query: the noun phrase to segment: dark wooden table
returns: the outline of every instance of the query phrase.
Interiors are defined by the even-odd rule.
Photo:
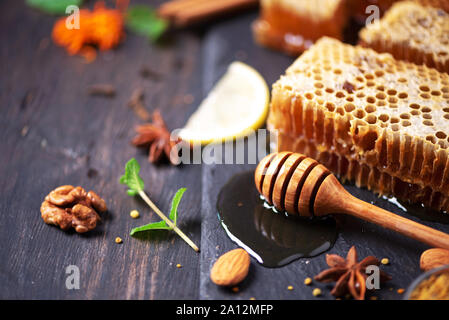
[[[314,275],[326,267],[323,256],[295,261],[284,268],[268,269],[252,261],[249,276],[241,285],[238,293],[217,287],[209,281],[210,268],[218,256],[236,246],[225,234],[218,221],[215,206],[218,191],[233,174],[254,167],[247,165],[185,165],[181,167],[155,166],[146,162],[146,153],[129,145],[134,126],[141,122],[126,104],[134,88],[141,86],[145,93],[145,105],[150,111],[159,107],[170,129],[181,127],[232,61],[240,60],[254,66],[271,85],[294,59],[281,54],[261,48],[252,41],[250,25],[258,13],[252,12],[222,20],[198,29],[176,32],[159,45],[153,45],[141,37],[128,34],[125,42],[117,50],[99,53],[94,63],[87,64],[79,56],[71,56],[51,42],[50,35],[55,18],[27,8],[22,1],[0,1],[0,138],[0,299],[222,299],[314,299],[311,288],[318,287],[324,289],[322,299],[332,299],[328,285],[316,284],[307,288],[303,283],[304,278]],[[383,299],[401,299],[395,289],[406,288],[419,273],[419,256],[426,246],[366,223],[348,217],[343,225],[332,253],[345,254],[352,245],[356,245],[360,256],[372,255],[390,258],[391,264],[383,268],[393,276],[393,281],[372,294]],[[42,222],[39,210],[42,200],[51,189],[64,184],[80,185],[96,191],[106,200],[109,210],[99,228],[85,235],[62,231]],[[141,164],[147,192],[163,211],[168,212],[171,198],[179,187],[187,187],[180,209],[180,227],[201,247],[201,253],[196,253],[173,233],[161,232],[135,239],[128,235],[132,227],[160,220],[143,202],[126,195],[125,188],[117,182],[127,160],[135,156]],[[405,214],[397,206],[367,191],[347,186],[355,195],[399,214]],[[111,83],[119,89],[115,98],[94,97],[87,94],[87,87],[99,83]],[[77,265],[80,270],[80,290],[68,290],[65,285],[68,265]],[[158,77],[142,78],[139,71],[144,67],[156,70]],[[447,232],[449,227],[442,222],[424,222]],[[136,220],[130,218],[129,211],[137,208],[142,216]],[[124,239],[120,245],[113,241],[118,235]],[[290,284],[295,290],[286,290]],[[421,222],[411,214],[406,215]]]

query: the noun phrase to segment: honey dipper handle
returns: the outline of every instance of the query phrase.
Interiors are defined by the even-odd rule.
[[[346,198],[342,209],[348,214],[392,230],[427,244],[433,247],[440,248],[449,249],[449,235],[442,232],[402,217],[363,201],[352,196]]]

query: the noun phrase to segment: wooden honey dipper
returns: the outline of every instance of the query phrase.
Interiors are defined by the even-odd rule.
[[[348,214],[395,231],[434,247],[449,249],[449,235],[397,215],[356,198],[346,191],[337,179],[327,168],[316,161],[301,154],[289,152],[281,152],[268,155],[259,163],[255,172],[255,182],[258,192],[264,196],[265,200],[277,208],[290,214],[304,217],[323,216],[331,214]]]

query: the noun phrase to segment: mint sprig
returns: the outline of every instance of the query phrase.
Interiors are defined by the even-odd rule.
[[[57,15],[62,15],[66,14],[66,8],[71,5],[81,6],[83,0],[26,0],[26,4],[32,7],[40,10],[46,13]]]
[[[154,42],[158,40],[168,27],[169,23],[165,20],[158,17],[155,10],[149,6],[143,5],[136,5],[129,8],[126,13],[125,20],[126,25],[129,30],[133,32],[147,37]]]
[[[140,175],[140,166],[136,159],[132,158],[127,163],[125,167],[125,174],[119,178],[120,183],[128,186],[128,195],[132,196],[139,195],[162,220],[158,222],[132,229],[130,234],[131,236],[138,232],[153,230],[173,230],[196,251],[198,252],[199,248],[178,228],[176,224],[178,216],[177,210],[181,199],[186,189],[184,188],[179,189],[173,198],[169,218],[166,217],[162,212],[150,199],[144,191],[144,182]]]
[[[173,227],[169,226],[164,220],[158,222],[152,223],[132,229],[130,234],[132,237],[135,233],[140,232],[154,230],[173,230]],[[177,210],[178,206],[183,195],[186,190],[186,188],[182,188],[178,190],[173,199],[170,213],[169,218],[173,223],[174,226],[176,226],[177,218],[178,215]]]
[[[133,196],[137,195],[140,192],[144,190],[144,181],[139,175],[140,170],[140,166],[136,159],[132,157],[126,164],[125,169],[125,173],[120,179],[120,183],[128,186],[129,188],[127,191],[128,195]]]

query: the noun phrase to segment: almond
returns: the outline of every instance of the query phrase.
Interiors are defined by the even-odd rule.
[[[449,250],[437,248],[432,248],[434,249],[430,249],[423,252],[420,259],[420,267],[423,271],[427,271],[444,265],[449,265]]]
[[[232,286],[237,284],[244,280],[248,273],[249,268],[250,264],[250,259],[249,255],[245,250],[241,249],[235,249],[228,252],[223,255],[216,261],[211,270],[210,277],[212,281],[216,284],[220,286]]]

